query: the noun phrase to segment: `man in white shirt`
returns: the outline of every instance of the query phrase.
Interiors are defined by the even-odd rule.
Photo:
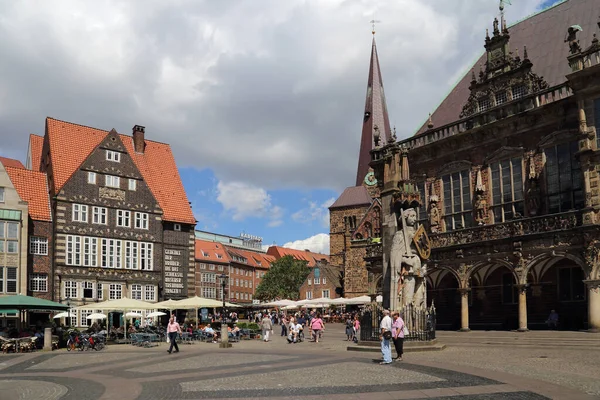
[[[392,321],[389,310],[384,310],[383,313],[384,316],[381,321],[380,325],[381,333],[380,337],[381,343],[381,348],[383,359],[383,361],[379,364],[383,365],[392,363],[392,358],[391,347],[390,343],[392,332]]]

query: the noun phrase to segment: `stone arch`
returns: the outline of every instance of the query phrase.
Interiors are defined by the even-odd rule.
[[[479,285],[483,286],[486,280],[490,274],[500,267],[506,267],[510,272],[513,276],[515,283],[520,283],[519,277],[515,269],[513,264],[508,261],[500,259],[495,259],[489,258],[488,260],[479,262],[474,264],[471,269],[467,272],[466,277],[466,282],[468,282],[472,279],[476,272],[478,272],[485,267],[489,267],[491,269],[480,279],[477,277]]]
[[[584,259],[574,254],[566,252],[557,252],[553,251],[550,253],[544,253],[534,257],[531,261],[526,264],[524,272],[526,276],[531,272],[533,268],[543,262],[545,262],[539,274],[536,274],[536,279],[540,279],[544,272],[550,268],[559,261],[563,259],[569,259],[582,268],[587,279],[595,279],[592,277],[598,276],[599,270],[597,265],[593,269],[586,263]]]
[[[451,275],[455,278],[458,283],[459,287],[461,287],[461,279],[459,275],[456,270],[450,267],[435,265],[437,266],[431,267],[431,271],[433,272],[437,270],[444,272]],[[446,274],[439,276],[437,280],[434,282],[432,278],[432,280],[433,286],[431,287],[438,287],[437,286],[441,280],[445,275]]]

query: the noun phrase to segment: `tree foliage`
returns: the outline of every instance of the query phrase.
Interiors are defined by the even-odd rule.
[[[267,272],[258,286],[255,293],[255,298],[261,300],[286,299],[298,300],[299,296],[299,291],[310,272],[309,268],[306,261],[297,260],[290,256],[285,256],[273,262],[268,272]]]

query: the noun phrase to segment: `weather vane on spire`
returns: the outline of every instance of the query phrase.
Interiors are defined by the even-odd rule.
[[[370,24],[372,24],[372,33],[374,36],[376,32],[375,29],[375,25],[376,23],[380,23],[381,21],[373,19],[373,20],[370,21]]]

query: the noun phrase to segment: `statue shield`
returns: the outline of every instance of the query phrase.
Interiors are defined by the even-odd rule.
[[[413,242],[420,257],[425,260],[429,259],[431,252],[431,244],[423,225],[420,225],[415,234],[413,238]]]

